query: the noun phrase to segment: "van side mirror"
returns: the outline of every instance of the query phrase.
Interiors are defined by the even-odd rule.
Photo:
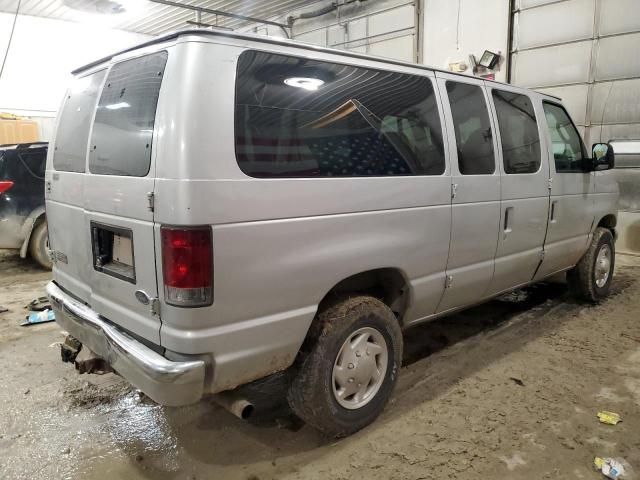
[[[613,169],[615,165],[615,157],[613,149],[610,144],[606,143],[595,143],[592,148],[592,171],[600,171],[604,170]]]

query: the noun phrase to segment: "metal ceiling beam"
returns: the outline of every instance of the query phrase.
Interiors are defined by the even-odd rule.
[[[195,21],[188,21],[190,20],[186,21],[187,24],[199,27],[208,28],[214,28],[232,31],[232,29],[228,27],[217,26],[212,24]]]
[[[251,22],[276,26],[284,29],[289,27],[288,25],[268,20],[260,19],[218,10],[193,5],[185,4],[169,0],[149,0],[150,2],[171,6],[214,15],[218,15]]]

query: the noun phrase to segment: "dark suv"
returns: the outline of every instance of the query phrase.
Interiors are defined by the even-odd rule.
[[[44,179],[46,159],[48,145],[45,141],[36,143],[5,145],[0,146],[0,248],[11,249],[20,249],[20,257],[26,257],[27,251],[42,267],[51,268],[51,261],[48,254],[48,235],[44,199]]]

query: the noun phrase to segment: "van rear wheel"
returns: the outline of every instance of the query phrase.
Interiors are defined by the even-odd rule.
[[[370,296],[357,296],[340,301],[318,314],[316,330],[307,351],[301,358],[288,393],[288,400],[293,412],[306,422],[330,437],[343,437],[355,432],[372,423],[382,411],[389,399],[396,383],[402,356],[402,334],[395,315],[384,303]]]
[[[29,242],[29,251],[33,259],[42,267],[49,270],[52,268],[52,263],[48,253],[49,244],[48,237],[48,229],[46,220],[37,224],[33,230]]]
[[[613,234],[606,228],[598,227],[594,232],[589,249],[575,267],[567,273],[567,279],[571,293],[580,299],[595,303],[609,295],[615,263],[615,250]]]

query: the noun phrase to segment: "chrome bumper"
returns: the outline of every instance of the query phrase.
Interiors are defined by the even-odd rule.
[[[203,395],[205,375],[205,363],[201,360],[173,362],[152,350],[123,331],[101,319],[96,312],[68,295],[52,281],[47,286],[47,293],[55,313],[57,323],[109,364],[119,374],[159,404],[170,406],[180,406],[197,402]]]

